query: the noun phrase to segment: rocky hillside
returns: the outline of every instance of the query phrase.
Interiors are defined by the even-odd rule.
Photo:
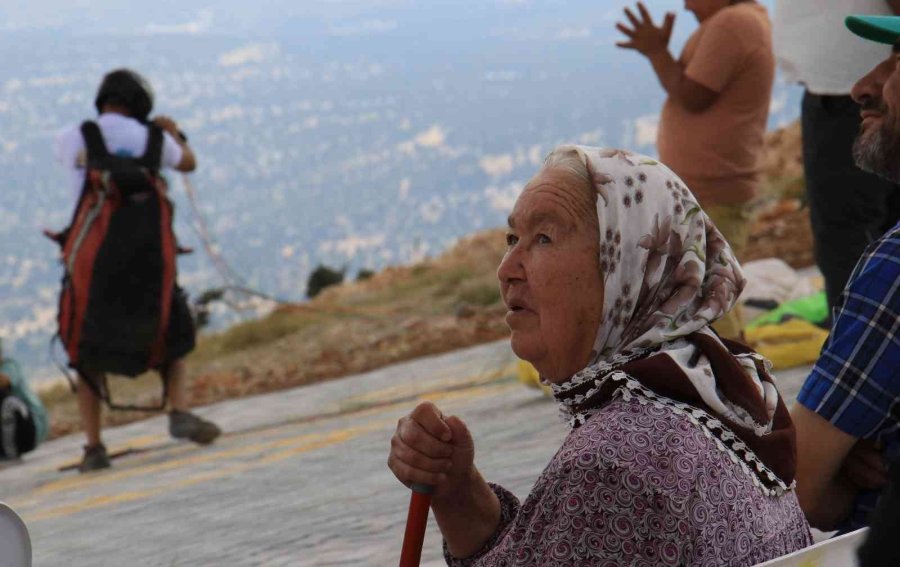
[[[743,261],[774,257],[781,258],[796,269],[814,264],[813,245],[808,210],[805,206],[801,134],[799,122],[768,134],[764,167],[764,185],[760,197],[760,208],[751,233],[748,251]]]

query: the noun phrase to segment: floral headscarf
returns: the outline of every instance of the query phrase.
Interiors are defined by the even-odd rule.
[[[600,267],[605,279],[604,319],[595,341],[594,363],[620,352],[659,345],[703,328],[729,311],[745,285],[740,267],[727,243],[702,210],[689,190],[673,172],[656,160],[620,150],[575,147],[585,157],[598,197],[598,215],[600,222]]]
[[[732,250],[684,184],[671,170],[652,158],[620,150],[565,145],[556,151],[574,151],[584,161],[596,191],[600,236],[600,267],[604,277],[604,306],[589,366],[565,382],[553,385],[554,394],[575,428],[586,420],[591,412],[616,395],[637,396],[680,412],[715,436],[719,443],[764,489],[777,492],[789,487],[794,475],[794,435],[790,420],[769,373],[770,363],[744,346],[719,339],[708,325],[731,310],[746,283]]]

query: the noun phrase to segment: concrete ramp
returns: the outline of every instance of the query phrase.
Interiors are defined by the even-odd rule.
[[[80,476],[75,470],[58,471],[80,459],[82,438],[74,435],[45,444],[19,464],[0,469],[0,501],[8,502],[24,519],[31,534],[35,566],[106,566],[287,565],[393,565],[398,561],[410,492],[386,468],[390,439],[398,419],[423,399],[433,400],[445,413],[460,415],[470,427],[476,440],[476,461],[486,478],[497,481],[524,497],[567,433],[555,404],[537,390],[524,387],[515,377],[515,360],[505,340],[439,356],[426,358],[331,382],[198,408],[197,412],[218,422],[226,432],[213,446],[201,447],[168,439],[164,415],[104,432],[109,450],[122,453],[108,470]],[[423,565],[442,565],[440,537],[432,518],[423,550]],[[793,393],[806,370],[802,370],[784,384]]]

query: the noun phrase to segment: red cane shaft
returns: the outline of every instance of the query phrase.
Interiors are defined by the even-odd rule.
[[[427,485],[413,484],[406,527],[400,559],[399,567],[419,567],[420,560],[430,507],[432,487]]]

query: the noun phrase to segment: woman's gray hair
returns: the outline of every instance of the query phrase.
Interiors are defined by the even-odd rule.
[[[557,168],[566,170],[581,179],[590,186],[592,182],[588,166],[588,158],[581,149],[576,146],[570,145],[562,145],[557,147],[549,153],[545,159],[542,169]]]

